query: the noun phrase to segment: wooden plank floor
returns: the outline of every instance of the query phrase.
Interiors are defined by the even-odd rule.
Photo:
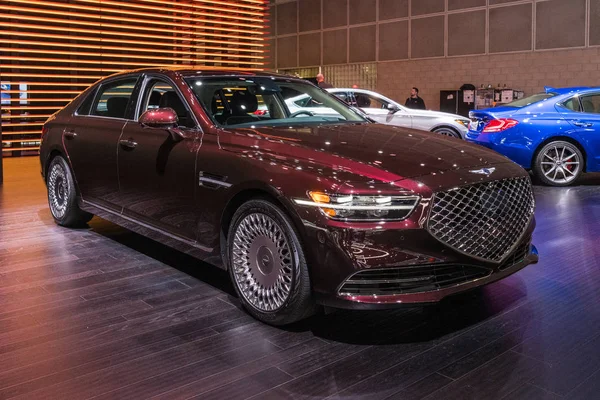
[[[534,240],[541,253],[541,262],[484,289],[452,298],[435,307],[375,312],[337,311],[282,330],[260,324],[241,311],[225,273],[95,217],[87,229],[71,230],[55,226],[49,213],[37,158],[5,159],[5,183],[0,188],[0,399],[142,399],[151,398],[174,399],[325,399],[598,399],[600,394],[600,185],[600,176],[589,176],[578,188],[536,188],[538,226]]]

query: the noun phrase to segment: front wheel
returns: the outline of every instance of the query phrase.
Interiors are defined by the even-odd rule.
[[[575,183],[582,173],[584,160],[581,152],[577,146],[569,142],[563,141],[554,141],[545,145],[538,153],[534,161],[534,173],[544,184],[552,186],[567,186]]]
[[[441,127],[434,129],[433,132],[439,134],[450,137],[459,138],[457,139],[462,139],[461,135],[455,130],[451,128],[447,127]]]
[[[93,216],[92,214],[82,211],[77,204],[77,193],[73,176],[67,163],[64,158],[60,156],[56,156],[51,162],[47,172],[47,184],[49,208],[54,219],[58,225],[69,227],[77,227],[85,225]]]
[[[236,291],[242,303],[249,313],[259,320],[272,325],[282,325],[289,324],[309,316],[314,310],[314,303],[312,299],[310,281],[304,253],[297,233],[290,220],[280,208],[265,200],[251,200],[242,205],[233,216],[228,235],[228,250],[230,275]]]

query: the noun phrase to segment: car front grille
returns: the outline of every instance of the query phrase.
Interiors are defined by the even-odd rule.
[[[428,228],[431,234],[441,242],[461,253],[481,260],[499,263],[504,260],[513,247],[521,238],[530,223],[534,210],[534,200],[531,183],[528,177],[500,180],[470,185],[435,194],[428,222]]]
[[[408,266],[379,269],[363,270],[354,274],[343,283],[338,292],[340,296],[373,296],[398,295],[434,291],[467,283],[490,276],[496,270],[492,267],[456,264],[429,264],[425,265]],[[523,242],[501,266],[497,267],[498,271],[503,271],[523,261],[530,252],[530,240]]]

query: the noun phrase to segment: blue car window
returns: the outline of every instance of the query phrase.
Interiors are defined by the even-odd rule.
[[[581,99],[581,103],[583,108],[583,112],[588,113],[600,113],[600,94],[594,94],[592,95],[582,96]]]
[[[579,97],[574,97],[567,100],[562,103],[562,106],[572,111],[579,112],[581,111],[581,106],[579,101]]]

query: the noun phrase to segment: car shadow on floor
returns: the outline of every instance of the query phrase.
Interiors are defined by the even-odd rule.
[[[315,336],[327,341],[361,345],[375,345],[423,342],[430,342],[443,337],[447,338],[505,312],[526,295],[526,289],[518,277],[512,277],[510,284],[499,282],[487,287],[452,296],[435,305],[417,307],[409,306],[386,310],[368,311],[321,309],[317,314],[301,322],[280,328],[284,331],[302,333],[310,332]],[[231,283],[227,272],[169,247],[96,217],[89,224],[91,231],[103,237],[169,266],[205,283],[226,294],[229,302],[238,308],[242,308]]]

